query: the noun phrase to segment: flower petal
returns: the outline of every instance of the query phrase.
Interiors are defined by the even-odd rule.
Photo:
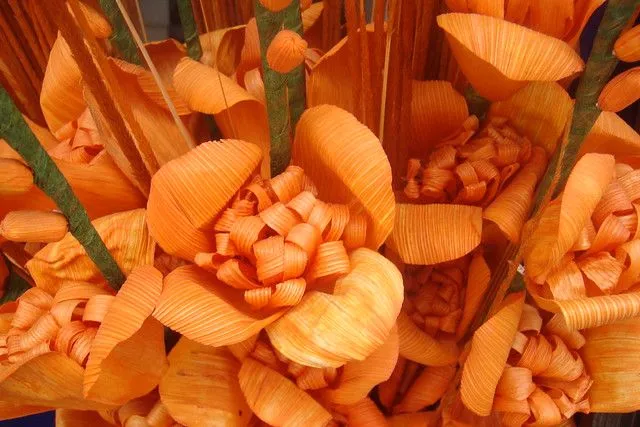
[[[104,279],[99,270],[73,235],[68,233],[63,239],[57,242],[49,244],[38,252],[34,256],[26,265],[37,286],[54,295],[63,283],[69,281],[78,281],[104,285]],[[155,244],[148,233],[145,220],[147,212],[143,209],[139,209],[115,214],[100,218],[92,222],[108,249],[124,273],[128,274],[138,265],[152,264],[155,250]]]
[[[627,62],[635,62],[640,60],[640,25],[637,25],[622,33],[616,41],[614,47],[614,54],[621,60]]]
[[[501,308],[475,332],[471,344],[471,349],[463,367],[460,390],[462,401],[467,408],[478,415],[487,416],[491,414],[495,391],[503,372],[520,319],[524,300],[524,293],[509,295],[502,304]]]
[[[174,85],[178,94],[182,96],[191,110],[214,115],[216,121],[224,137],[238,139],[253,143],[261,148],[264,157],[263,166],[263,176],[269,169],[269,160],[270,141],[265,107],[262,103],[228,77],[214,69],[188,58],[184,58],[178,64],[174,73]]]
[[[78,363],[65,355],[57,352],[48,352],[30,359],[21,365],[13,364],[0,366],[0,391],[3,401],[11,403],[18,403],[22,405],[29,405],[86,410],[94,410],[107,409],[113,407],[105,404],[84,399],[82,395],[82,387],[83,369]],[[33,384],[38,384],[35,390]]]
[[[232,75],[240,62],[242,49],[243,49],[245,37],[245,25],[240,25],[232,27],[220,29],[200,35],[199,38],[203,51],[203,55],[200,60],[204,64],[217,68],[223,73],[228,76]]]
[[[55,415],[55,427],[82,427],[86,426],[99,427],[107,427],[112,426],[112,424],[103,419],[97,411],[83,411],[68,409],[57,409]]]
[[[584,141],[580,150],[580,154],[589,153],[594,153],[611,154],[615,156],[636,155],[640,155],[640,135],[620,117],[615,113],[602,111]]]
[[[246,358],[243,362],[238,375],[241,388],[250,407],[260,419],[272,425],[287,427],[300,426],[323,426],[332,419],[331,414],[327,411],[307,393],[300,389],[292,382],[275,371],[250,358]]]
[[[416,412],[435,403],[440,400],[449,387],[457,370],[455,365],[449,365],[440,367],[427,366],[415,380],[402,398],[399,404],[394,407],[394,413],[407,413]]]
[[[377,406],[368,396],[359,401],[346,407],[345,410],[348,426],[353,427],[386,427],[387,423],[383,414]]]
[[[169,368],[162,378],[159,388],[160,397],[171,417],[181,424],[188,425],[244,426],[248,424],[252,414],[240,390],[238,379],[239,364],[230,353],[225,350],[203,345],[182,337],[168,356]]]
[[[244,302],[243,293],[233,289],[219,281],[216,277],[193,265],[176,268],[165,278],[163,290],[153,315],[159,321],[190,339],[206,345],[219,346],[234,344],[244,340],[256,334],[267,325],[282,315],[283,311],[277,311],[270,314],[257,314],[251,311],[250,307]]]
[[[325,391],[323,395],[328,401],[336,404],[347,405],[353,404],[367,396],[374,387],[389,378],[396,364],[398,357],[399,345],[397,329],[394,327],[391,332],[388,339],[368,357],[361,361],[352,361],[347,363],[344,367],[336,388],[332,388]]]
[[[535,279],[546,274],[559,263],[561,259],[572,246],[578,238],[613,177],[615,166],[614,156],[598,154],[587,154],[579,160],[570,175],[560,202],[560,215],[555,214],[553,209],[546,209],[533,235],[530,247],[525,248],[525,254],[524,258],[528,276]]]
[[[413,81],[411,103],[411,120],[412,136],[408,142],[409,156],[422,158],[429,149],[460,129],[463,123],[469,115],[465,98],[455,90],[448,81]]]
[[[40,104],[49,129],[55,134],[62,126],[79,117],[86,107],[83,96],[80,69],[72,56],[68,45],[62,36],[58,35],[49,55],[49,59],[43,80],[40,98]]]
[[[464,309],[456,331],[456,337],[460,340],[466,333],[468,328],[475,317],[482,301],[489,284],[491,276],[491,272],[482,254],[476,252],[473,256],[469,266],[469,270],[467,276],[467,282],[465,292]]]
[[[618,112],[629,106],[640,98],[640,67],[634,67],[623,72],[617,75],[610,80],[603,89],[598,99],[598,105],[603,111]]]
[[[350,112],[355,112],[353,92],[352,71],[348,68],[349,60],[349,49],[347,45],[347,38],[343,38],[319,59],[311,71],[307,85],[307,104],[311,107],[327,104],[334,105]]]
[[[525,222],[528,218],[534,197],[534,192],[537,183],[542,177],[546,169],[547,162],[545,152],[540,148],[535,146],[530,160],[509,184],[483,212],[483,218],[495,223],[511,242],[516,243],[520,241],[520,234]]]
[[[565,129],[566,124],[573,110],[573,101],[565,89],[555,82],[531,82],[504,101],[499,101],[491,104],[488,114],[489,118],[496,117],[507,117],[511,126],[522,135],[530,139],[533,144],[544,148],[549,156],[554,152]]]
[[[395,203],[391,185],[391,169],[387,158],[382,147],[374,134],[349,113],[335,106],[324,105],[308,109],[303,113],[297,126],[295,138],[292,149],[292,163],[301,166],[318,188],[320,198],[325,201],[348,204],[357,201],[364,211],[368,214],[372,232],[367,235],[367,246],[376,249],[385,241],[393,226],[395,207]]]
[[[392,233],[387,243],[390,248],[400,255],[401,259],[408,264],[430,265],[458,258],[470,252],[480,244],[482,229],[482,209],[474,206],[434,204],[426,205],[398,204],[396,210],[396,222]]]
[[[150,316],[159,298],[162,288],[162,274],[152,266],[146,265],[134,269],[117,294],[98,330],[92,344],[84,376],[84,396],[93,400],[117,404],[123,404],[132,399],[147,394],[156,387],[165,368],[164,332],[161,324]]]
[[[390,427],[435,427],[439,425],[440,419],[440,415],[439,411],[427,411],[425,412],[418,412],[406,414],[395,415],[387,419]]]
[[[362,247],[352,252],[350,256],[352,271],[345,276],[337,280],[333,294],[316,291],[308,292],[299,304],[292,308],[280,319],[267,327],[267,331],[274,347],[289,359],[306,366],[319,367],[339,367],[352,360],[364,360],[387,340],[400,310],[403,298],[402,278],[396,267],[380,254]]]
[[[398,316],[397,323],[399,338],[399,350],[401,356],[424,365],[433,366],[445,366],[455,362],[459,354],[458,346],[452,341],[439,341],[427,334],[416,326],[414,322],[402,311]]]
[[[490,100],[499,100],[507,98],[525,85],[527,81],[556,81],[576,74],[582,70],[584,64],[576,52],[564,42],[510,22],[488,16],[471,14],[444,14],[437,17],[438,25],[445,31],[453,53],[465,75],[479,94]]]
[[[219,142],[208,142],[200,145],[186,154],[166,164],[153,176],[148,204],[148,223],[150,232],[165,252],[190,260],[199,252],[214,252],[214,233],[207,233],[216,218],[243,184],[247,181],[258,167],[261,157],[260,149],[255,145],[236,140],[224,140]]]
[[[638,382],[629,380],[640,375],[640,317],[617,322],[615,324],[584,330],[586,343],[580,352],[586,368],[593,381],[591,388],[588,395],[592,412],[632,412],[640,409],[640,391]]]

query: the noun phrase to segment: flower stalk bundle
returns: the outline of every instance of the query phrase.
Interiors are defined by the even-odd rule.
[[[172,39],[147,42],[137,1],[52,0],[44,3],[28,1],[0,4],[0,37],[8,48],[0,53],[0,290],[0,420],[53,410],[60,426],[450,426],[574,425],[585,414],[639,411],[640,289],[640,135],[616,113],[640,99],[635,67],[612,77],[617,61],[638,62],[637,0],[562,0],[552,8],[544,2],[429,0],[346,1],[264,0],[178,0],[185,43]],[[587,62],[579,54],[580,38],[595,10],[605,9]]]

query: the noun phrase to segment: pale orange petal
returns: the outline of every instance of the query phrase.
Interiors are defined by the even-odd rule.
[[[110,307],[93,341],[84,376],[84,395],[93,400],[117,404],[122,404],[132,399],[146,394],[156,387],[165,368],[164,335],[162,325],[150,316],[159,298],[162,288],[162,274],[152,266],[146,265],[134,269],[120,289]],[[128,366],[125,371],[122,366]]]
[[[504,100],[525,85],[527,81],[555,81],[574,75],[583,70],[583,62],[574,50],[567,44],[554,38],[506,21],[488,16],[469,14],[444,14],[437,17],[438,24],[446,33],[448,41],[462,71],[479,94],[491,100]]]
[[[6,215],[0,224],[0,235],[8,240],[20,242],[55,242],[60,240],[64,237],[68,230],[68,224],[64,215],[54,212],[21,210],[23,211],[13,211]]]
[[[456,336],[458,339],[465,335],[469,326],[475,317],[480,306],[483,300],[491,278],[491,272],[484,258],[481,254],[474,254],[470,264],[467,279],[463,312],[456,331]]]
[[[199,344],[182,337],[168,356],[169,368],[162,378],[159,388],[160,397],[171,417],[181,424],[194,426],[199,425],[246,426],[251,418],[252,414],[242,394],[238,381],[239,362],[225,350]]]
[[[205,65],[188,58],[184,58],[178,63],[173,76],[175,89],[184,99],[191,110],[214,115],[216,122],[225,138],[238,139],[253,143],[260,147],[264,158],[262,171],[263,175],[268,178],[270,141],[265,106],[230,78]]]
[[[460,391],[463,403],[471,411],[484,417],[491,413],[495,391],[502,374],[519,322],[524,300],[524,293],[509,295],[503,303],[502,308],[475,332],[471,344],[471,349],[463,368]]]
[[[347,204],[357,202],[356,206],[363,209],[369,217],[370,231],[367,236],[367,246],[376,249],[385,241],[393,226],[395,210],[395,203],[391,185],[391,168],[383,149],[375,135],[348,112],[334,106],[324,105],[308,109],[304,112],[297,126],[295,138],[292,149],[292,163],[301,166],[318,188],[320,198],[325,201]]]
[[[239,374],[240,387],[250,407],[260,419],[270,424],[286,427],[301,426],[323,426],[332,419],[331,414],[327,411],[307,393],[300,389],[292,382],[275,371],[248,357],[242,363]]]
[[[255,145],[236,140],[224,140],[219,142],[208,142],[200,145],[195,149],[163,166],[153,177],[148,204],[148,223],[150,232],[165,252],[193,261],[197,252],[214,252],[213,222],[235,194],[257,169],[261,158],[260,149]]]
[[[399,404],[394,407],[393,413],[409,413],[418,411],[437,402],[444,394],[449,387],[452,380],[456,372],[456,366],[454,365],[439,367],[427,366],[417,378],[402,398]]]
[[[420,205],[398,204],[396,208],[396,222],[392,233],[387,243],[391,249],[398,253],[403,261],[408,264],[428,265],[455,259],[467,254],[480,244],[482,229],[482,209],[478,207],[462,205],[446,205],[442,204]]]
[[[640,154],[640,135],[620,117],[615,113],[603,111],[598,117],[583,143],[580,150],[580,154],[589,153],[596,153],[611,154],[617,156],[622,156],[627,155],[631,156]]]
[[[422,157],[428,149],[432,147],[460,129],[463,123],[469,115],[465,98],[455,90],[448,81],[414,81],[412,86],[411,109],[411,120],[412,136],[407,143],[410,157]]]
[[[359,401],[345,408],[345,412],[347,420],[349,426],[356,427],[387,427],[388,425],[383,414],[373,401],[370,398],[366,397]]]
[[[603,89],[598,99],[598,105],[603,111],[618,112],[629,106],[640,98],[640,67],[634,67],[623,72],[617,75],[610,80]]]
[[[394,328],[385,342],[369,356],[365,359],[361,361],[353,361],[349,362],[344,366],[338,383],[336,387],[328,389],[323,392],[323,396],[330,402],[343,405],[350,405],[366,397],[375,385],[387,380],[390,376],[396,364],[398,357],[399,346],[397,329]]]
[[[640,25],[637,25],[622,33],[615,42],[614,49],[614,54],[621,60],[627,62],[634,62],[640,60]]]
[[[336,281],[333,294],[316,291],[307,292],[300,303],[288,311],[283,317],[267,327],[267,331],[274,347],[289,359],[301,364],[314,367],[339,367],[351,360],[364,360],[386,341],[394,325],[402,304],[403,296],[401,275],[394,265],[380,254],[365,248],[354,250],[350,255],[351,272]]]
[[[489,120],[493,117],[505,117],[509,119],[509,124],[522,135],[527,137],[533,144],[543,147],[548,155],[552,154],[559,143],[569,117],[573,108],[573,101],[567,92],[558,84],[554,82],[533,82],[528,84],[506,100],[492,103],[488,113]]]
[[[175,269],[164,280],[164,287],[153,316],[167,326],[190,339],[206,345],[219,346],[238,343],[256,334],[263,328],[282,315],[282,310],[270,313],[255,313],[244,300],[242,292],[233,289],[216,279],[216,277],[192,265]]]
[[[459,352],[457,345],[452,341],[439,341],[427,334],[422,330],[418,328],[414,322],[402,311],[399,315],[397,321],[399,340],[399,350],[401,356],[424,365],[437,366],[443,366],[450,365],[458,358]]]
[[[640,393],[638,382],[629,379],[640,375],[640,318],[633,318],[610,325],[585,330],[586,343],[580,353],[585,364],[586,369],[593,381],[588,395],[591,403],[591,410],[595,412],[631,412],[640,409],[640,402],[637,397]]]
[[[26,265],[37,286],[53,295],[65,281],[79,281],[97,284],[105,284],[105,279],[79,242],[69,232],[62,240],[49,244],[38,252],[34,256]],[[155,248],[155,244],[148,233],[146,225],[146,211],[141,209],[111,215],[98,219],[92,222],[107,248],[125,274],[129,274],[133,268],[139,265],[152,264]]]

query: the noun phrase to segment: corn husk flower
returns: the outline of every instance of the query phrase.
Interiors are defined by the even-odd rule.
[[[363,360],[386,340],[402,303],[401,277],[394,265],[374,251],[387,237],[393,224],[394,206],[389,165],[374,135],[345,111],[333,106],[321,106],[306,111],[299,122],[293,147],[293,164],[284,173],[266,181],[256,174],[263,156],[258,146],[231,139],[206,143],[166,165],[154,176],[148,206],[148,224],[151,233],[165,252],[197,263],[176,269],[165,278],[163,292],[154,314],[158,320],[190,339],[206,345],[223,346],[243,341],[265,328],[274,347],[289,359],[308,366],[337,368],[350,360]],[[352,159],[367,157],[366,169],[357,167]],[[352,325],[360,331],[356,337],[349,329],[336,328],[337,325]],[[190,189],[200,187],[203,193],[195,195]]]
[[[629,106],[640,98],[640,67],[636,66],[626,70],[612,78],[603,89],[598,100],[598,105],[603,111],[618,112]],[[615,56],[622,61],[631,63],[640,61],[640,26],[636,25],[623,32],[615,42],[614,51]]]
[[[128,278],[117,294],[106,286],[99,272],[75,238],[69,232],[58,242],[47,244],[25,266],[36,284],[14,302],[5,303],[0,309],[3,317],[1,338],[0,385],[3,400],[13,405],[29,405],[23,410],[35,412],[35,408],[61,408],[81,410],[106,410],[148,393],[157,386],[166,367],[162,324],[150,316],[162,289],[162,274],[153,267],[155,246],[146,229],[145,211],[141,209],[111,215],[94,221],[94,226]],[[37,390],[28,385],[36,382],[41,385]]]
[[[579,332],[569,328],[558,314],[545,322],[537,308],[524,303],[523,293],[509,295],[491,318],[486,321],[474,334],[468,354],[463,363],[459,398],[465,407],[457,408],[453,403],[449,408],[448,418],[467,417],[473,418],[491,416],[501,424],[519,426],[527,423],[535,423],[539,425],[559,425],[569,419],[577,412],[590,412],[590,405],[588,392],[593,382],[578,351],[585,345],[585,337]]]

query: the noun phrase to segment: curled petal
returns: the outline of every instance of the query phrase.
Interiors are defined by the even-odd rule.
[[[16,159],[0,158],[0,195],[4,197],[14,195],[22,195],[28,192],[33,186],[33,175],[30,169],[21,161]]]
[[[190,339],[206,345],[219,346],[234,344],[244,340],[256,334],[264,327],[282,315],[283,311],[277,311],[270,314],[261,314],[253,313],[249,305],[245,303],[242,292],[233,289],[198,267],[191,265],[178,268],[165,277],[163,290],[153,315],[159,321]]]
[[[344,367],[336,388],[329,389],[322,395],[330,402],[343,405],[351,405],[366,397],[375,385],[387,380],[391,375],[396,364],[398,357],[399,346],[397,329],[394,327],[391,332],[388,339],[368,357],[361,361],[352,361],[347,363]]]
[[[519,322],[524,300],[524,293],[509,295],[504,301],[501,309],[481,326],[474,334],[471,344],[471,349],[463,367],[460,391],[462,400],[465,406],[474,413],[483,416],[488,416],[491,412],[495,391],[504,369]]]
[[[491,276],[491,272],[484,258],[481,254],[477,253],[473,257],[469,266],[469,271],[467,277],[467,282],[466,286],[463,312],[455,334],[457,338],[462,338],[473,320],[488,288]]]
[[[323,426],[333,418],[326,410],[308,394],[299,388],[292,382],[277,372],[248,357],[243,362],[238,375],[240,386],[249,406],[260,419],[272,425],[283,426]],[[295,401],[295,405],[290,404]]]
[[[427,411],[425,412],[419,412],[395,415],[387,419],[387,421],[390,427],[433,427],[437,426],[440,420],[440,415],[439,411]]]
[[[532,374],[529,369],[522,367],[506,367],[501,376],[496,388],[496,394],[498,395],[512,398],[516,400],[522,400],[527,399],[536,388],[535,384],[533,383]]]
[[[395,210],[395,203],[391,185],[391,168],[383,149],[375,135],[348,112],[334,106],[324,105],[305,110],[297,126],[295,138],[292,149],[292,163],[301,166],[318,188],[320,198],[326,201],[347,204],[356,201],[368,215],[371,227],[367,237],[367,246],[376,249],[385,241],[393,226]]]
[[[309,106],[317,106],[325,104],[334,105],[343,109],[351,112],[355,111],[353,91],[352,74],[347,64],[349,64],[350,52],[346,37],[340,41],[321,57],[312,69],[307,86],[307,101]]]
[[[457,359],[459,351],[454,342],[450,341],[441,342],[435,339],[418,328],[412,320],[402,311],[397,320],[399,339],[399,347],[400,355],[408,359],[425,365],[436,366],[444,366],[449,365]]]
[[[191,110],[214,115],[216,122],[225,138],[238,139],[256,144],[261,148],[264,159],[262,170],[263,176],[268,176],[269,164],[269,136],[265,106],[230,78],[203,64],[188,58],[183,58],[176,67],[173,78],[176,91],[184,99]]]
[[[622,33],[616,41],[614,47],[614,54],[621,60],[627,62],[635,62],[640,60],[640,25],[637,25]]]
[[[296,32],[284,29],[279,31],[273,39],[267,50],[266,57],[269,67],[278,72],[285,74],[291,71],[305,60],[305,52],[307,48],[307,42]]]
[[[228,76],[232,75],[240,63],[241,54],[245,41],[245,25],[233,26],[235,27],[223,28],[199,35],[199,37],[203,52],[200,62],[206,65],[217,68],[223,73]]]
[[[600,94],[598,101],[598,106],[604,111],[615,112],[619,112],[633,103],[640,97],[640,67],[634,67],[617,75],[607,83]]]
[[[8,240],[20,242],[55,242],[60,240],[64,237],[68,230],[68,224],[66,218],[61,213],[42,211],[24,210],[22,211],[13,211],[6,215],[0,224],[0,235]]]
[[[267,331],[274,347],[289,359],[301,364],[314,367],[339,367],[351,360],[364,360],[387,340],[400,310],[403,298],[402,277],[394,265],[378,253],[365,248],[354,250],[350,255],[351,271],[345,276],[337,280],[333,294],[316,291],[308,292],[299,304],[294,307],[280,319],[267,327]]]
[[[463,123],[469,115],[465,98],[455,90],[448,81],[413,81],[411,104],[411,117],[412,137],[408,143],[410,157],[419,157],[424,155],[425,151],[460,129]]]
[[[244,399],[238,381],[239,362],[225,350],[203,345],[182,337],[168,356],[169,366],[160,383],[159,390],[161,400],[172,418],[183,425],[194,425],[247,426],[252,414]]]
[[[525,85],[527,81],[556,81],[576,74],[583,70],[583,62],[574,50],[567,44],[557,39],[500,19],[481,15],[453,13],[437,16],[438,25],[446,32],[448,41],[461,69],[479,94],[491,100],[504,100]]]
[[[455,259],[467,254],[480,244],[482,229],[482,209],[478,207],[462,205],[445,205],[441,204],[421,205],[397,204],[396,223],[390,238],[387,243],[391,249],[398,253],[403,261],[408,264],[428,265]]]
[[[386,427],[387,425],[384,415],[376,405],[370,398],[366,397],[352,405],[347,406],[345,409],[345,414],[347,418],[348,425],[354,427]]]
[[[255,145],[236,140],[225,140],[218,142],[208,142],[200,145],[186,154],[166,164],[153,176],[148,204],[148,223],[150,232],[166,252],[192,261],[198,252],[214,252],[213,232],[204,233],[214,227],[213,222],[235,194],[257,168],[261,159],[260,149]],[[197,188],[197,192],[192,191]]]
[[[538,226],[534,232],[531,246],[525,249],[525,261],[528,276],[535,278],[548,273],[574,244],[588,221],[613,177],[615,166],[614,156],[597,154],[587,154],[579,160],[570,175],[561,199],[559,216],[556,210],[548,208],[543,213]]]
[[[84,376],[84,395],[93,400],[117,404],[123,404],[132,399],[146,394],[156,387],[165,368],[164,335],[162,325],[150,316],[159,298],[162,288],[162,274],[152,266],[146,265],[136,269],[131,273],[111,304],[92,344]],[[123,371],[122,366],[127,366],[127,370]]]
[[[68,233],[61,241],[49,244],[38,252],[34,256],[26,265],[37,286],[53,295],[65,281],[76,281],[103,284],[104,279],[99,270],[73,235]],[[114,214],[100,218],[92,222],[98,233],[122,270],[127,275],[138,265],[152,264],[155,248],[155,244],[147,231],[146,222],[146,211],[141,209]]]

